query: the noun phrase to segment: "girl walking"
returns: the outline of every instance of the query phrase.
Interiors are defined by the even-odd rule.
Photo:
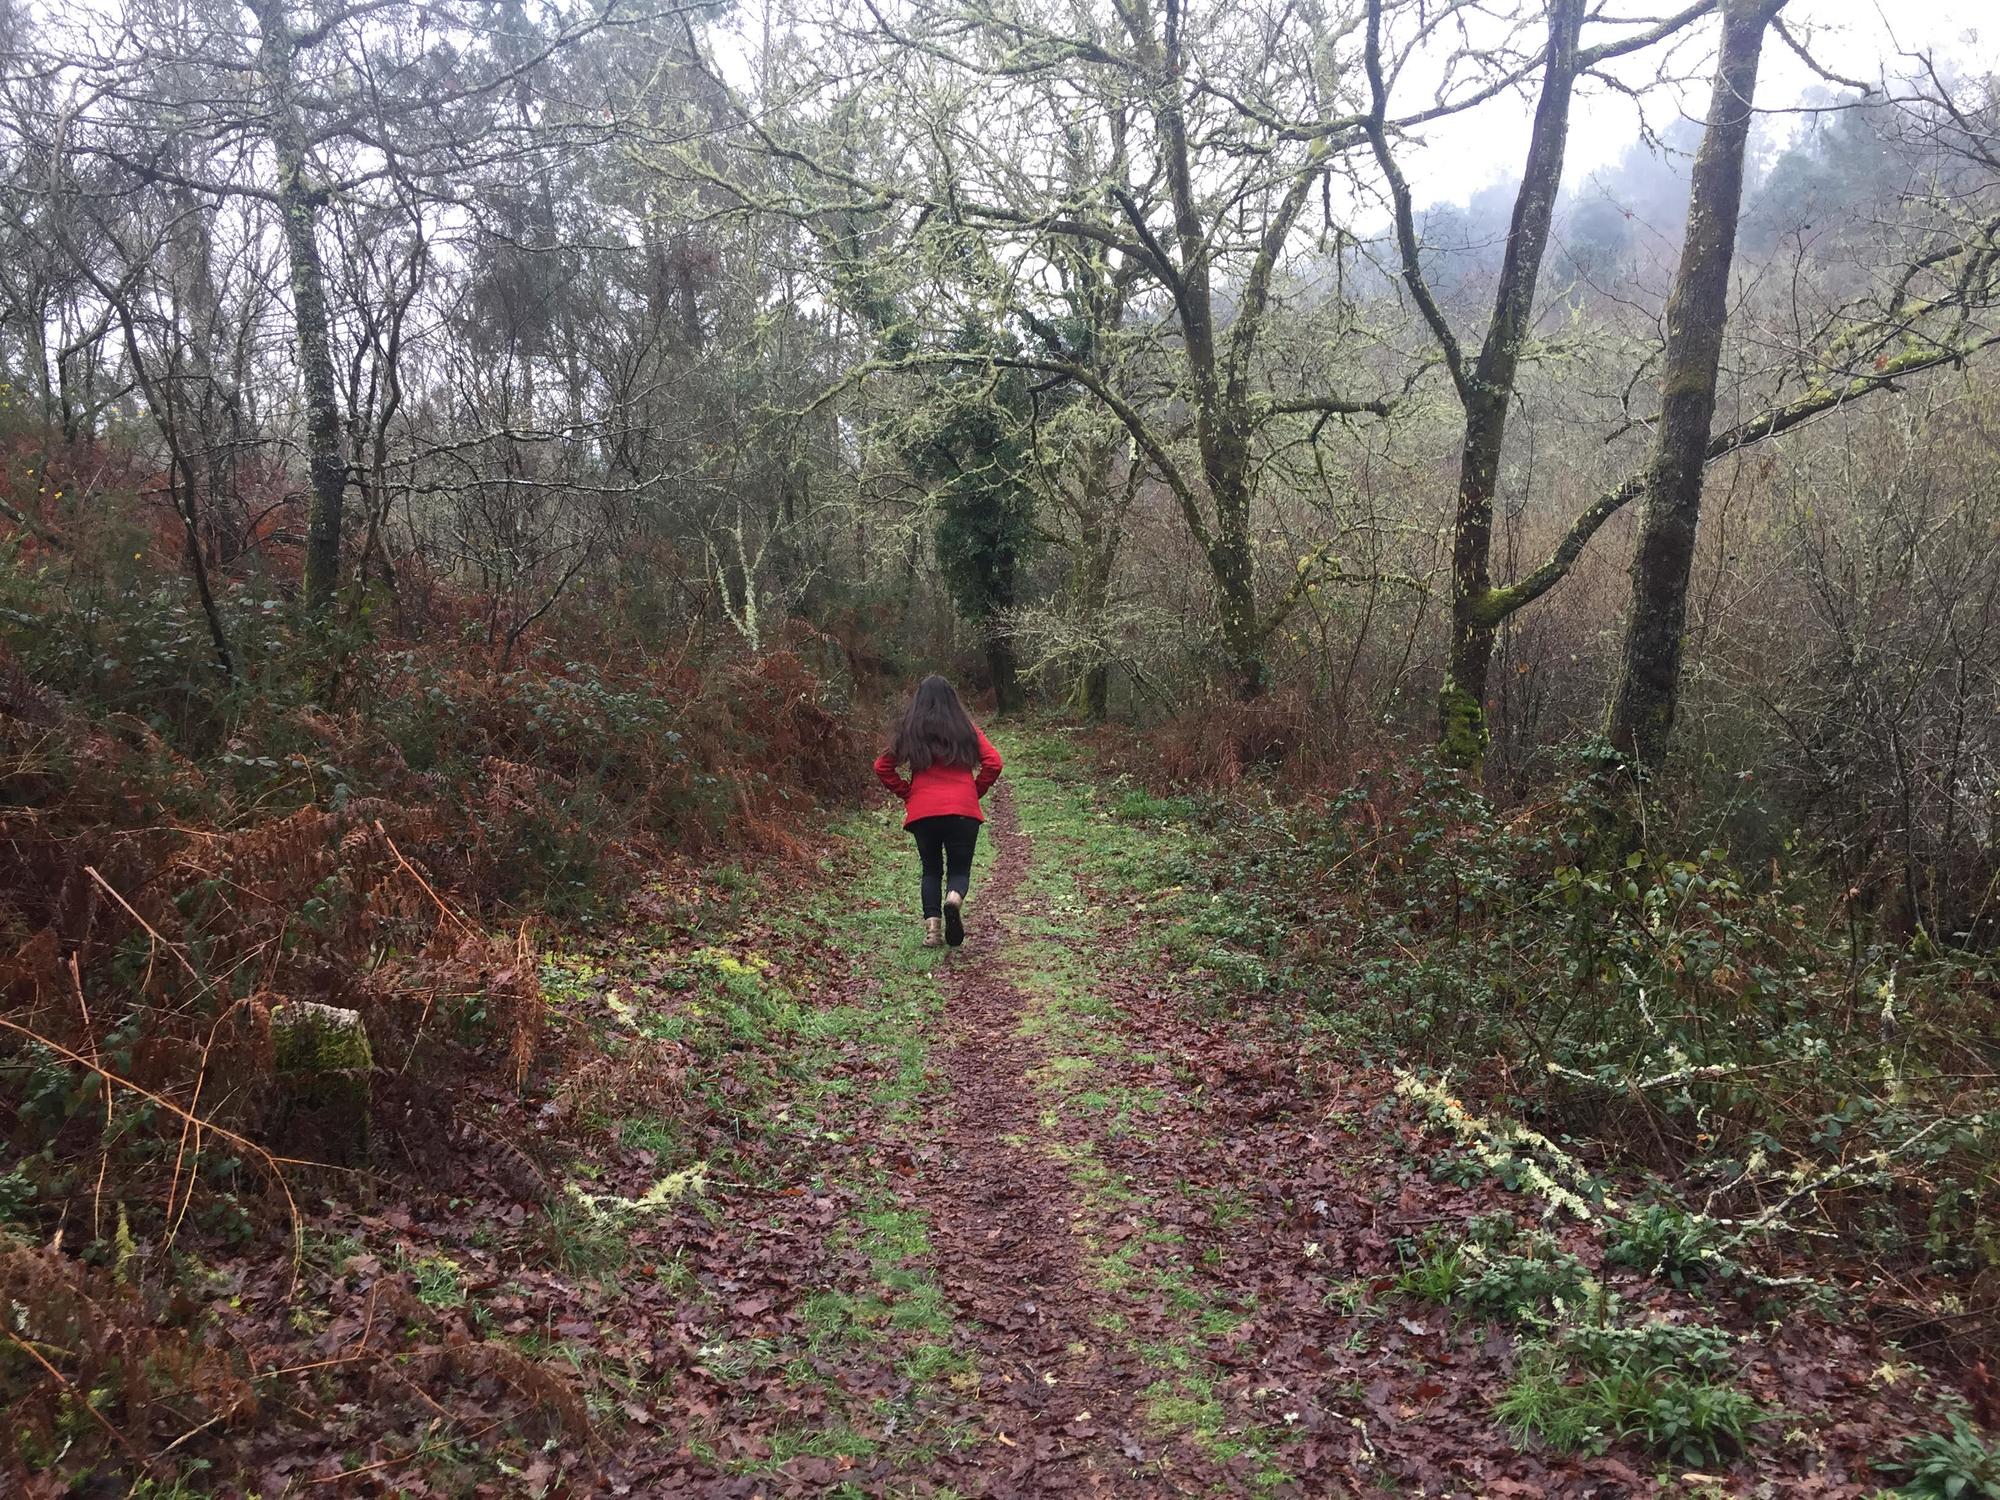
[[[905,828],[914,836],[921,861],[925,947],[936,947],[942,924],[944,942],[955,948],[964,941],[963,908],[979,829],[983,819],[979,800],[1001,775],[1003,759],[970,718],[950,682],[935,673],[924,678],[874,768],[879,781],[906,804]],[[911,770],[907,781],[898,770],[904,765]]]

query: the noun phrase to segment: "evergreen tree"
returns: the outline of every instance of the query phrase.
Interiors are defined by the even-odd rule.
[[[1029,459],[1025,430],[1030,402],[1023,371],[975,366],[946,376],[939,385],[936,423],[910,446],[909,460],[918,477],[932,485],[937,508],[933,547],[941,573],[959,614],[980,628],[996,700],[1002,714],[1019,711],[1024,701],[1007,613],[1020,601],[1022,576],[1035,540],[1034,493],[1027,474]],[[969,326],[954,341],[961,353],[1000,353],[1001,340]]]

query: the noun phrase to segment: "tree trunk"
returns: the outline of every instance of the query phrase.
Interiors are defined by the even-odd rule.
[[[1203,474],[1214,510],[1213,535],[1201,538],[1217,592],[1226,668],[1235,696],[1246,701],[1262,696],[1267,686],[1249,537],[1249,424],[1240,366],[1226,379],[1216,350],[1217,326],[1211,279],[1212,241],[1190,159],[1188,126],[1180,99],[1185,63],[1175,6],[1168,5],[1164,41],[1153,34],[1146,6],[1122,12],[1142,66],[1156,90],[1152,107],[1163,141],[1162,164],[1173,209],[1174,235],[1180,254],[1174,298],[1189,374],[1188,398]],[[1261,318],[1246,305],[1239,309],[1234,339],[1248,344]]]
[[[1240,505],[1240,516],[1217,495],[1217,507],[1222,524],[1208,552],[1211,571],[1217,590],[1225,664],[1232,689],[1239,700],[1248,701],[1261,697],[1269,685],[1263,651],[1265,632],[1261,629],[1254,588],[1254,561],[1247,531],[1247,500]]]
[[[1724,0],[1721,50],[1704,135],[1692,169],[1686,238],[1668,307],[1659,428],[1645,483],[1645,504],[1632,568],[1633,594],[1618,685],[1610,714],[1611,743],[1650,771],[1663,764],[1677,706],[1689,581],[1700,512],[1703,474],[1711,432],[1754,89],[1765,32],[1785,0]]]
[[[311,489],[304,574],[304,595],[307,608],[321,612],[332,602],[338,580],[346,470],[342,448],[323,274],[315,239],[315,201],[296,176],[288,174],[283,196],[300,365],[307,406],[307,435]]]
[[[1495,627],[1459,610],[1461,599],[1455,575],[1454,616],[1447,669],[1440,686],[1438,701],[1438,744],[1443,760],[1477,777],[1482,777],[1489,738],[1485,708],[1485,688],[1495,641]]]
[[[1582,0],[1556,0],[1549,7],[1543,83],[1488,330],[1473,371],[1459,383],[1465,418],[1453,539],[1452,631],[1449,663],[1438,700],[1438,739],[1445,760],[1477,773],[1482,769],[1488,738],[1485,710],[1487,679],[1498,620],[1491,610],[1491,546],[1493,509],[1509,411],[1562,176],[1584,10]]]
[[[1019,714],[1025,709],[1025,698],[1019,675],[1018,664],[1012,638],[997,632],[989,636],[985,652],[994,690],[997,712],[1004,716]]]
[[[201,452],[202,490],[189,501],[198,514],[209,557],[218,568],[230,565],[245,546],[232,487],[236,447],[229,420],[237,408],[233,394],[218,375],[215,354],[220,338],[222,314],[221,297],[215,283],[209,221],[191,191],[183,186],[173,189],[176,222],[173,240],[188,324],[186,355],[195,393],[192,410]]]
[[[1081,687],[1080,708],[1087,723],[1102,723],[1108,718],[1110,695],[1110,667],[1101,663],[1089,668],[1084,675]]]
[[[1115,569],[1123,510],[1107,522],[1090,516],[1082,522],[1080,542],[1081,557],[1076,586],[1081,616],[1092,633],[1102,629],[1102,616],[1108,604],[1112,574]],[[1109,716],[1110,664],[1099,658],[1086,668],[1079,683],[1077,705],[1087,721],[1099,724]],[[1096,486],[1090,501],[1110,510],[1109,497]],[[1102,460],[1095,465],[1095,473],[1100,479],[1106,471]]]
[[[310,494],[304,576],[304,601],[310,611],[321,612],[330,604],[337,588],[346,472],[331,350],[325,278],[316,238],[317,191],[308,180],[308,141],[294,95],[293,64],[298,47],[283,0],[248,0],[262,31],[257,64],[272,107],[270,137],[278,168],[278,200],[287,250],[298,359],[306,406]]]

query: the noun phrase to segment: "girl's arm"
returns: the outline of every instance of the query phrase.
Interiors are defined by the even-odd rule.
[[[1000,776],[1003,768],[1003,762],[1000,754],[975,725],[980,751],[980,769],[975,777],[975,790],[977,795],[983,797]]]
[[[874,761],[874,771],[882,785],[906,803],[911,793],[911,784],[899,774],[896,760],[892,752],[885,752]]]

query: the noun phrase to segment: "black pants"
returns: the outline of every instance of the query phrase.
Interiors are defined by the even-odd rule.
[[[981,821],[965,815],[942,815],[919,819],[907,825],[916,842],[922,866],[922,911],[926,918],[940,917],[942,911],[942,895],[945,888],[965,894],[969,886],[970,873]]]

